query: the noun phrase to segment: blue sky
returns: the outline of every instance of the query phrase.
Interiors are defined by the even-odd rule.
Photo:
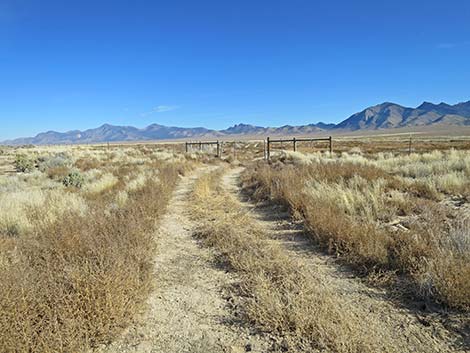
[[[0,139],[33,135],[42,131],[92,128],[107,123],[143,127],[154,122],[166,125],[223,128],[239,122],[273,126],[319,122],[338,122],[366,107],[388,100],[413,107],[424,101],[456,103],[470,99],[470,0],[386,1],[241,0],[99,1],[0,0]]]

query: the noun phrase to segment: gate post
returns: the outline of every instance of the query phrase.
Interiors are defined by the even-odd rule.
[[[271,138],[267,137],[267,151],[266,151],[267,153],[266,154],[268,162],[270,159],[270,139]]]

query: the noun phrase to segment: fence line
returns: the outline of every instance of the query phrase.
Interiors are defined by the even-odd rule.
[[[431,140],[426,139],[422,141],[414,136],[410,136],[399,140],[381,140],[375,141],[366,136],[348,139],[340,138],[335,140],[336,151],[341,150],[342,140],[346,146],[355,141],[368,145],[368,143],[392,150],[396,147],[381,146],[389,143],[401,145],[401,151],[405,153],[410,154],[417,149],[421,142],[428,143],[435,142],[450,143],[454,144],[462,142],[466,143],[469,139],[447,139],[443,140],[439,139]],[[267,137],[262,140],[256,140],[256,142],[262,142],[263,154],[265,160],[270,160],[273,144],[281,144],[281,150],[285,147],[283,143],[292,144],[293,151],[298,151],[298,142],[318,142],[322,141],[328,143],[328,149],[331,155],[333,152],[333,142],[332,135],[328,137],[318,138],[275,138]],[[228,141],[218,140],[216,141],[193,141],[185,142],[185,151],[188,152],[192,149],[197,149],[202,151],[204,146],[216,145],[217,151],[216,157],[220,158],[230,152],[225,149],[232,145],[234,159],[236,156],[236,151],[239,147],[238,142],[243,143],[243,141]],[[250,140],[247,142],[252,142],[255,140]]]
[[[270,137],[267,137],[266,142],[266,150],[265,159],[269,160],[270,158],[271,148],[271,144],[273,143],[277,143],[292,142],[293,144],[293,150],[296,151],[297,149],[297,142],[305,142],[324,141],[328,141],[329,143],[329,149],[330,155],[332,152],[332,137],[330,136],[327,138],[303,138],[281,139],[270,139]]]
[[[200,141],[196,142],[186,142],[185,145],[185,152],[188,153],[189,149],[190,146],[194,146],[195,145],[199,147],[199,151],[202,151],[202,146],[205,145],[216,145],[217,151],[217,157],[221,158],[221,143],[218,139],[217,141],[212,141],[204,142]]]

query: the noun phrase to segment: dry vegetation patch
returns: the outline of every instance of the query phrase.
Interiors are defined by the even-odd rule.
[[[260,162],[253,165],[244,175],[245,188],[257,198],[269,198],[288,207],[295,216],[303,220],[313,238],[331,252],[341,256],[365,271],[390,270],[403,274],[413,281],[415,295],[438,300],[447,305],[464,310],[470,309],[470,252],[467,245],[470,237],[468,222],[469,213],[466,207],[447,207],[441,200],[456,199],[461,201],[460,205],[468,204],[470,195],[470,152],[452,150],[445,152],[437,151],[420,155],[398,156],[382,153],[366,157],[359,153],[338,155],[290,153],[282,154],[270,164]]]
[[[157,153],[150,159],[138,149],[128,147],[124,154],[118,148],[116,152],[122,159],[110,158],[110,150],[79,147],[70,147],[64,150],[38,148],[26,151],[28,158],[36,160],[34,172],[0,177],[0,274],[2,278],[0,285],[0,346],[4,352],[77,352],[112,339],[128,325],[143,308],[146,299],[152,289],[152,276],[155,244],[153,235],[156,223],[165,211],[167,203],[180,174],[192,166],[179,158],[172,159],[165,155],[159,160]],[[57,173],[57,167],[83,176],[83,185],[64,185],[63,172]],[[135,187],[126,187],[130,181],[141,178],[142,173],[146,177]],[[93,163],[84,163],[91,154]],[[129,168],[120,167],[128,162]]]
[[[374,352],[397,352],[402,350],[379,321],[369,316],[367,310],[353,305],[340,295],[332,290],[321,279],[305,269],[300,262],[286,254],[278,243],[272,242],[267,234],[233,196],[220,187],[220,172],[205,175],[197,181],[194,189],[192,213],[195,220],[201,223],[198,233],[207,245],[213,246],[220,252],[222,261],[241,275],[240,289],[243,300],[243,313],[246,319],[260,329],[278,336],[282,349],[290,351]]]

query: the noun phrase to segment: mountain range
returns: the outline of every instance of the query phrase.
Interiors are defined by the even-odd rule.
[[[470,101],[451,105],[444,103],[436,104],[425,102],[415,108],[406,107],[393,103],[387,102],[367,108],[351,116],[338,124],[321,123],[296,126],[287,125],[279,127],[264,127],[247,124],[238,124],[223,130],[213,130],[201,127],[193,128],[170,127],[157,124],[153,124],[141,129],[130,126],[116,126],[105,124],[97,128],[83,131],[75,130],[61,133],[61,132],[50,131],[38,134],[34,137],[20,138],[3,142],[3,144],[17,145],[32,144],[36,145],[47,144],[64,144],[114,142],[206,138],[220,138],[234,136],[299,135],[305,135],[324,132],[339,132],[377,130],[400,128],[463,126],[470,126]]]

